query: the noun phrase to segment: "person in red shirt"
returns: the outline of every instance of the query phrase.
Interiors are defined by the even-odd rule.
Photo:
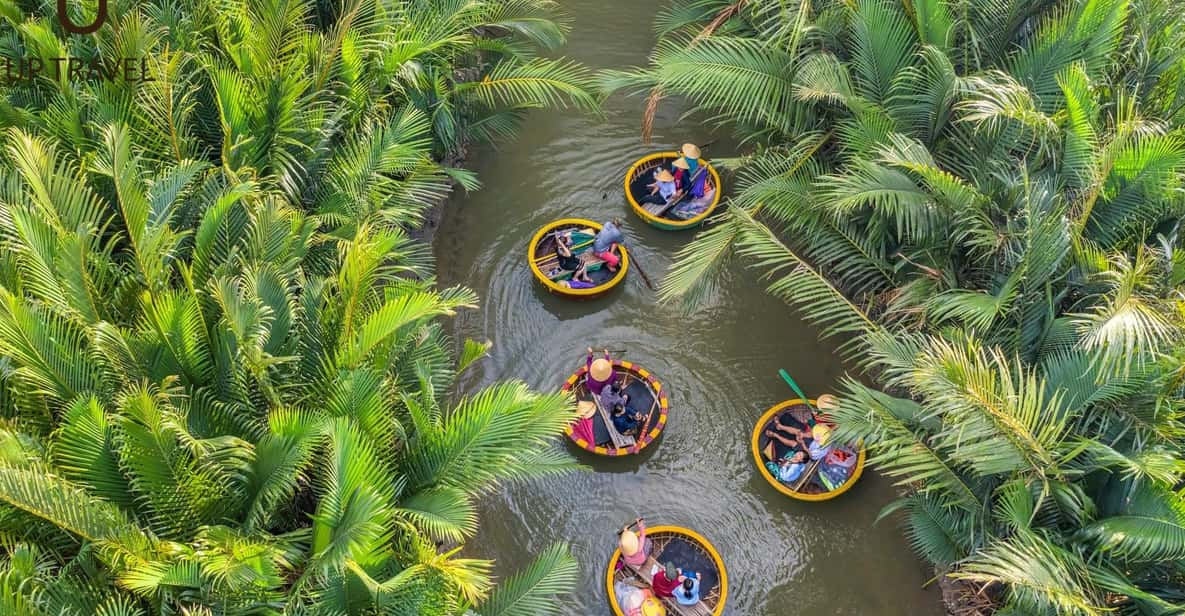
[[[672,598],[676,589],[678,588],[681,582],[681,571],[672,564],[668,563],[665,567],[665,570],[661,570],[655,573],[651,582],[651,586],[656,596],[663,598]]]

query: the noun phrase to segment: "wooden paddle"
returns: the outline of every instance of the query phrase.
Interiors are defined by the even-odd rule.
[[[659,404],[659,398],[656,396],[642,423],[643,429],[649,425],[653,413]]]
[[[638,524],[638,520],[635,520],[635,521],[631,523],[625,527],[627,529],[631,529],[636,528]],[[620,531],[615,531],[615,535],[620,535]],[[640,519],[644,519],[644,517],[640,517]]]
[[[611,356],[616,355],[624,354],[628,352],[628,349],[622,349],[618,350],[610,350],[609,352]]]
[[[822,457],[818,460],[815,460],[803,475],[803,477],[793,489],[796,492],[800,492],[803,486],[814,474],[822,460]]]
[[[635,266],[638,270],[647,286],[651,291],[655,291],[655,287],[642,266],[636,254],[632,254],[630,258]]]

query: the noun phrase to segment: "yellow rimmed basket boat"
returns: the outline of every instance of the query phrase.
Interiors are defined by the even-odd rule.
[[[646,538],[650,546],[649,557],[644,564],[636,568],[621,561],[621,552],[618,548],[610,558],[606,576],[606,584],[610,606],[615,616],[626,616],[618,602],[615,587],[618,582],[649,588],[652,570],[661,563],[671,562],[685,571],[693,571],[701,574],[700,585],[700,602],[692,606],[681,605],[669,598],[661,599],[669,614],[680,616],[718,616],[723,613],[728,593],[728,576],[723,562],[718,552],[703,536],[689,529],[670,525],[653,527],[647,530]]]
[[[660,165],[668,168],[681,155],[677,152],[659,152],[644,157],[633,164],[625,175],[624,184],[626,198],[635,213],[650,225],[665,230],[682,230],[696,227],[703,223],[718,207],[722,194],[720,177],[715,168],[702,158],[698,162],[704,166],[708,174],[706,181],[704,198],[685,200],[671,208],[658,204],[642,204],[641,200],[649,193],[648,185],[654,182],[653,173]],[[689,211],[690,215],[684,218],[681,213]]]
[[[654,375],[642,367],[627,361],[613,360],[616,378],[625,382],[624,393],[629,394],[629,406],[645,415],[644,428],[637,439],[619,434],[614,428],[610,419],[610,409],[605,409],[586,387],[587,366],[582,366],[566,380],[562,388],[564,392],[572,392],[578,400],[587,400],[596,403],[597,411],[591,418],[577,420],[565,429],[568,438],[579,447],[595,454],[609,456],[624,456],[638,453],[652,443],[662,432],[666,426],[669,409],[668,396],[661,383]]]
[[[831,490],[827,490],[819,485],[817,481],[808,480],[796,491],[793,486],[785,485],[767,469],[763,452],[772,440],[764,434],[783,412],[803,411],[812,412],[811,408],[800,397],[782,402],[768,409],[758,421],[752,433],[751,446],[753,458],[762,476],[778,491],[794,499],[817,502],[832,499],[848,491],[861,477],[866,461],[866,451],[862,446],[858,447],[856,463],[847,479],[840,485]],[[774,442],[775,452],[781,451],[782,445]],[[775,460],[781,455],[774,455]],[[812,406],[816,402],[811,400]]]
[[[534,276],[551,292],[568,297],[586,299],[594,298],[604,294],[619,284],[626,276],[629,266],[628,252],[624,246],[618,246],[617,253],[620,257],[620,266],[616,272],[609,271],[604,262],[592,255],[593,237],[602,228],[601,224],[585,219],[569,218],[551,222],[535,234],[528,248],[528,260]],[[572,232],[572,250],[574,255],[584,260],[589,277],[596,286],[589,288],[573,288],[565,283],[571,278],[572,272],[561,270],[556,252],[557,233]]]

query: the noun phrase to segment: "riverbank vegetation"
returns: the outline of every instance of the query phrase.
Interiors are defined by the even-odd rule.
[[[45,75],[6,86],[0,101],[0,584],[0,612],[13,615],[268,614],[552,614],[577,573],[565,546],[552,546],[517,575],[494,588],[491,562],[457,553],[479,524],[473,498],[505,481],[571,470],[572,462],[553,446],[570,413],[568,400],[508,381],[456,400],[454,380],[487,349],[470,340],[457,358],[439,320],[476,304],[472,291],[436,288],[427,251],[407,236],[454,181],[476,189],[473,174],[440,163],[470,141],[508,136],[525,110],[545,105],[593,106],[588,73],[575,64],[535,56],[536,48],[559,45],[565,33],[547,1],[393,2],[188,1],[112,3],[109,24],[90,37],[64,34],[51,4],[0,3],[0,48],[9,57],[139,57],[154,79],[146,83],[79,81]],[[73,5],[74,24],[92,22]]]
[[[1185,136],[1182,127],[1185,30],[1179,4],[1162,0],[955,1],[871,0],[793,2],[684,0],[658,15],[662,38],[649,67],[606,74],[605,87],[649,95],[651,116],[665,95],[681,97],[703,116],[737,131],[754,153],[731,161],[738,182],[727,211],[682,251],[662,287],[665,298],[692,302],[713,292],[714,272],[738,260],[768,276],[770,290],[830,334],[842,336],[846,355],[879,385],[845,381],[839,417],[845,437],[865,439],[875,468],[898,481],[904,496],[885,511],[902,513],[913,546],[964,594],[956,609],[1002,614],[1171,614],[1185,605],[1185,424],[1182,417],[1185,365],[1185,251],[1181,251]]]

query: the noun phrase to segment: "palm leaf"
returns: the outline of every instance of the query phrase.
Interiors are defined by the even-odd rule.
[[[551,616],[560,614],[566,605],[556,596],[569,591],[576,583],[579,572],[578,562],[570,555],[568,546],[561,543],[550,545],[527,568],[502,582],[478,609],[480,616]]]

